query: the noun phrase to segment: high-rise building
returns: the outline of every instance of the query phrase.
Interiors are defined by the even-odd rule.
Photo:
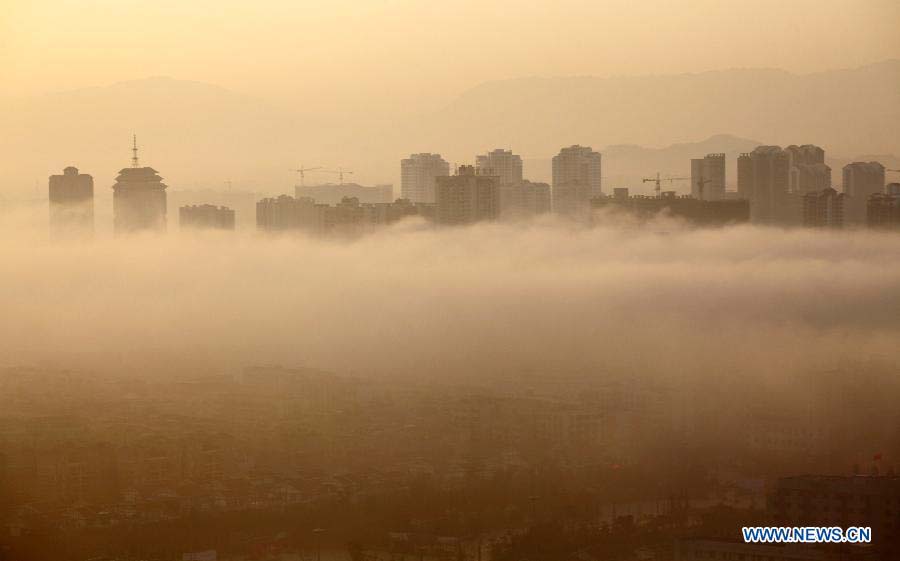
[[[210,229],[235,230],[235,211],[226,207],[207,204],[197,205],[183,206],[179,208],[179,224],[182,229]]]
[[[523,180],[523,167],[520,155],[513,154],[511,150],[496,149],[488,153],[476,156],[476,171],[482,175],[489,175],[498,176],[500,187],[521,183]]]
[[[691,196],[679,196],[673,191],[662,192],[659,196],[630,196],[628,188],[614,188],[614,195],[595,198],[590,201],[594,209],[631,215],[639,219],[649,219],[663,212],[697,226],[719,226],[747,222],[749,218],[749,202],[744,199],[729,200],[723,199],[714,201],[697,199]]]
[[[357,198],[345,197],[336,205],[320,204],[308,197],[298,198],[283,195],[277,198],[268,198],[260,200],[257,204],[257,228],[269,232],[281,232],[290,231],[318,235],[356,236],[396,222],[405,218],[417,216],[429,220],[433,220],[435,204],[413,203],[403,198],[391,203],[361,203]]]
[[[799,221],[800,208],[795,208],[788,196],[789,178],[789,158],[787,153],[778,146],[760,146],[749,153],[741,154],[738,159],[738,192],[740,197],[750,201],[750,216],[752,222],[764,224],[789,224]]]
[[[257,228],[262,231],[271,232],[298,230],[313,234],[321,234],[325,232],[325,209],[328,205],[318,204],[314,199],[307,197],[295,198],[284,194],[276,198],[266,198],[257,202],[256,209]]]
[[[705,158],[691,159],[691,195],[698,200],[720,200],[725,198],[726,159],[724,153],[706,154]]]
[[[51,235],[56,238],[62,238],[72,236],[79,237],[92,234],[94,229],[93,177],[86,174],[80,174],[78,169],[70,166],[64,169],[63,174],[50,176],[49,181],[49,202]]]
[[[450,165],[438,154],[421,153],[412,155],[401,161],[401,197],[415,203],[435,203],[435,193],[436,177],[450,176]]]
[[[867,203],[870,196],[874,194],[883,193],[885,188],[885,168],[881,163],[874,162],[855,162],[845,165],[843,169],[843,192],[848,198],[846,204],[848,222],[859,225],[865,223]]]
[[[436,178],[436,200],[435,219],[438,224],[447,225],[464,225],[486,220],[498,219],[500,212],[500,200],[499,177],[491,175],[479,175],[473,166],[464,165],[459,167],[456,175]]]
[[[790,192],[800,194],[821,191],[832,186],[832,171],[830,167],[823,163],[815,163],[813,164],[799,164],[791,168],[790,177]]]
[[[900,191],[896,195],[876,193],[870,196],[867,202],[867,225],[872,228],[887,229],[900,229]]]
[[[523,179],[523,166],[521,157],[510,150],[496,149],[490,152],[476,156],[476,174],[496,176],[498,178],[500,194],[500,209],[501,217],[505,219],[521,219],[551,211],[551,192],[550,187],[547,183],[531,182]]]
[[[601,154],[588,147],[574,145],[560,150],[559,154],[553,157],[552,166],[553,210],[558,213],[565,214],[576,214],[589,211],[590,205],[590,198],[602,196],[601,165]]]
[[[792,193],[803,194],[815,191],[821,191],[831,186],[831,168],[825,164],[825,151],[820,147],[808,144],[803,146],[792,145],[785,148],[789,163],[789,183],[788,190]]]
[[[166,187],[156,170],[150,167],[139,167],[138,150],[135,138],[132,150],[133,154],[131,167],[122,169],[117,177],[113,190],[114,231],[118,234],[122,233],[146,231],[165,231],[167,210]]]
[[[520,182],[501,186],[500,191],[500,203],[501,217],[505,219],[523,219],[550,212],[552,207],[551,202],[551,190],[549,184],[524,180]]]
[[[803,199],[803,226],[818,228],[824,227],[829,228],[842,228],[844,220],[844,203],[845,195],[829,187],[817,192],[808,192],[802,195]]]

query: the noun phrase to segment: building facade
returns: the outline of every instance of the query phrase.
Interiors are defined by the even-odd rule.
[[[870,196],[867,202],[867,224],[870,228],[885,229],[900,229],[900,192],[896,195],[884,194],[877,193]]]
[[[318,236],[353,236],[360,235],[409,217],[419,217],[430,221],[434,219],[435,205],[423,203],[413,203],[405,199],[399,199],[392,203],[361,203],[358,199],[350,197],[345,198],[336,205],[327,205],[318,203],[310,198],[296,198],[283,195],[279,197],[262,199],[258,202],[256,216],[258,230],[266,232],[292,232]]]
[[[749,153],[741,154],[738,159],[738,193],[740,198],[750,201],[750,218],[752,223],[782,225],[799,222],[800,209],[794,207],[799,205],[799,200],[792,201],[789,195],[789,154],[778,146],[760,146]]]
[[[481,221],[498,219],[500,212],[500,198],[499,177],[491,175],[479,175],[474,166],[461,166],[455,176],[437,177],[435,219],[439,225],[465,225]]]
[[[821,191],[832,186],[831,179],[831,168],[825,164],[825,151],[820,147],[808,144],[803,146],[792,145],[785,148],[789,162],[789,192],[803,194],[814,191]]]
[[[488,153],[476,156],[476,172],[481,175],[492,175],[499,178],[500,187],[518,184],[523,181],[523,166],[521,156],[513,154],[511,150],[496,149]]]
[[[817,228],[842,228],[844,224],[844,205],[845,195],[829,187],[820,191],[808,192],[802,195],[803,199],[803,226]]]
[[[703,158],[691,159],[691,195],[698,200],[720,200],[725,198],[726,174],[726,161],[724,152],[723,153],[708,154]]]
[[[630,214],[640,219],[649,219],[664,211],[673,217],[682,219],[693,225],[704,226],[716,226],[747,222],[750,216],[749,202],[743,199],[710,201],[697,199],[691,196],[679,196],[673,191],[667,191],[658,196],[629,196],[628,188],[616,188],[613,197],[601,197],[590,200],[594,209]]]
[[[500,209],[502,218],[511,220],[526,219],[551,212],[552,206],[550,185],[546,183],[534,182],[524,180],[518,183],[503,185],[500,189]]]
[[[113,189],[114,232],[118,234],[142,232],[164,232],[167,226],[167,206],[166,187],[157,171],[150,167],[140,167],[137,154],[138,149],[135,140],[131,167],[122,169],[116,179]]]
[[[436,177],[450,176],[450,165],[438,154],[421,153],[413,154],[408,158],[401,160],[401,197],[413,203],[435,203],[435,193]]]
[[[70,166],[64,169],[63,174],[50,176],[49,181],[49,214],[51,235],[55,238],[90,236],[94,230],[94,188],[92,175],[80,174],[78,169]]]
[[[588,147],[575,145],[562,149],[552,160],[552,189],[553,209],[556,213],[571,215],[589,211],[591,199],[602,195],[602,173],[601,154]]]
[[[227,207],[207,204],[197,205],[183,206],[179,208],[179,224],[182,229],[208,229],[231,230],[235,230],[235,211]]]
[[[843,192],[848,197],[847,204],[847,218],[849,222],[857,225],[866,223],[866,214],[867,204],[870,196],[879,193],[884,193],[885,187],[885,168],[881,163],[872,161],[873,162],[854,162],[844,166],[842,175],[843,183]]]

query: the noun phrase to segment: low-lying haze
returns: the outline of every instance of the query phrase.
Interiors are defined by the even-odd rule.
[[[538,370],[551,374],[623,371],[717,377],[731,371],[777,378],[796,370],[825,367],[867,356],[896,365],[900,356],[896,343],[900,330],[900,249],[894,236],[863,232],[825,232],[742,227],[698,231],[665,221],[640,229],[602,219],[594,228],[577,228],[549,221],[517,225],[491,225],[439,230],[411,221],[354,242],[251,234],[189,236],[173,232],[161,237],[110,238],[100,234],[93,242],[53,244],[43,232],[22,226],[35,217],[5,215],[0,238],[0,291],[5,305],[0,330],[0,355],[13,364],[80,359],[79,366],[105,368],[103,356],[118,356],[131,366],[140,354],[174,354],[225,367],[265,363],[299,364],[362,374],[481,378]]]

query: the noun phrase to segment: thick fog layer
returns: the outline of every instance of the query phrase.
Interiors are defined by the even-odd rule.
[[[391,373],[428,377],[456,375],[483,379],[525,371],[572,374],[627,369],[665,374],[717,376],[734,371],[782,376],[793,368],[828,367],[847,360],[872,356],[895,365],[900,357],[900,247],[895,236],[858,232],[830,233],[745,227],[696,231],[665,222],[641,229],[623,224],[576,228],[550,221],[519,225],[489,225],[460,229],[433,229],[413,221],[355,241],[263,236],[258,234],[188,235],[175,231],[161,237],[98,238],[85,243],[52,243],[41,229],[27,229],[27,215],[4,216],[0,241],[0,292],[3,304],[0,349],[5,364],[57,363],[102,368],[115,356],[123,359],[114,366],[139,367],[139,361],[174,355],[237,368],[250,364],[305,365],[360,374]]]

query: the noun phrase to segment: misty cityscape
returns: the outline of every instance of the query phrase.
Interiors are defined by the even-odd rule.
[[[628,2],[454,2],[445,5],[409,0],[157,2],[13,0],[0,11],[0,170],[0,561],[876,561],[900,559],[900,34],[900,5],[890,1]]]

